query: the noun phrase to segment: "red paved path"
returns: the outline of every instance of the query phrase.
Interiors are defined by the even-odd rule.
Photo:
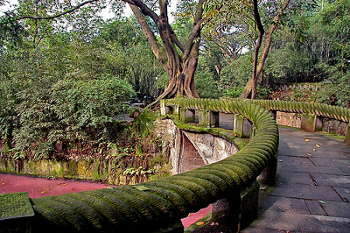
[[[106,188],[111,185],[94,182],[72,180],[54,179],[43,178],[23,176],[14,175],[6,174],[0,174],[0,194],[5,193],[24,192],[28,192],[29,198],[39,198],[44,196],[53,195],[58,195],[66,193],[74,193],[78,192],[98,189],[102,188]],[[192,213],[186,218],[182,219],[182,222],[185,228],[186,228],[207,214],[210,210],[211,206],[203,209],[196,213]]]

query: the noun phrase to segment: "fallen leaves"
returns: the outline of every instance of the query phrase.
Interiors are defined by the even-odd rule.
[[[309,142],[310,140],[309,139],[305,139],[305,142]]]
[[[316,147],[320,147],[320,145],[318,144],[316,144]]]
[[[5,185],[5,183],[2,183],[2,185]]]
[[[204,222],[198,222],[195,224],[199,226],[204,225]]]

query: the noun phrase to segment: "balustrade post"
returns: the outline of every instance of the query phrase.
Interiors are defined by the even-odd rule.
[[[199,110],[199,126],[204,127],[210,127],[214,126],[215,127],[219,127],[219,112],[215,112],[206,110]]]
[[[277,115],[277,111],[275,110],[269,110],[270,115],[276,120]]]
[[[274,186],[276,182],[277,174],[277,165],[278,157],[276,154],[273,159],[269,161],[269,163],[258,177],[257,180],[261,183],[259,184],[270,186]]]
[[[346,132],[345,137],[344,143],[350,145],[350,123],[349,121]]]
[[[251,124],[249,120],[240,115],[236,114],[235,116],[234,114],[234,120],[233,133],[237,134],[239,136],[237,137],[243,138],[243,137],[247,138],[250,137],[251,131]]]
[[[179,111],[180,116],[180,120],[184,122],[185,123],[194,123],[195,121],[195,110],[190,109],[180,108],[180,113]]]
[[[316,115],[312,114],[304,113],[303,115],[302,113],[301,125],[300,129],[305,131],[308,132],[313,132],[322,130],[322,117],[320,117]]]
[[[165,101],[163,100],[160,101],[160,105],[161,115],[163,116],[169,114],[171,112],[170,107],[166,106]]]
[[[224,199],[219,200],[213,204],[212,211],[212,220],[227,228],[232,229],[232,232],[240,232],[240,230],[248,226],[252,222],[256,219],[257,215],[259,194],[259,182],[256,181],[249,187],[241,191],[232,191],[232,193],[227,195],[228,196]]]

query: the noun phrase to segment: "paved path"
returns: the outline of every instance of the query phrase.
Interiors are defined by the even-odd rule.
[[[280,127],[280,135],[278,175],[278,181],[275,189],[263,190],[260,196],[260,218],[252,223],[247,229],[242,231],[246,233],[263,232],[340,232],[346,233],[350,232],[350,147],[342,143],[319,134],[303,132],[303,131]]]

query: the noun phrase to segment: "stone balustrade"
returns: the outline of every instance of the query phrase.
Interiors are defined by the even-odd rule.
[[[257,178],[264,184],[274,184],[276,176],[277,154],[279,139],[278,128],[275,121],[269,112],[278,111],[294,112],[332,118],[349,123],[350,115],[349,110],[325,105],[276,101],[256,101],[232,99],[226,100],[192,99],[173,99],[161,101],[161,114],[173,114],[183,122],[193,122],[197,111],[199,116],[198,125],[204,128],[210,128],[219,124],[219,113],[235,114],[234,133],[240,136],[251,136],[249,143],[233,155],[218,162],[197,168],[190,171],[157,180],[139,184],[84,192],[73,194],[65,194],[58,196],[50,196],[30,200],[35,215],[30,218],[26,217],[26,228],[28,232],[46,232],[49,228],[51,232],[151,232],[184,232],[180,219],[195,211],[214,203],[213,219],[231,224],[230,228],[238,231],[243,223],[239,222],[245,196],[253,195],[253,200],[257,200],[256,194],[259,186]],[[245,124],[250,126],[249,132],[245,131]],[[222,219],[224,215],[230,217]]]

